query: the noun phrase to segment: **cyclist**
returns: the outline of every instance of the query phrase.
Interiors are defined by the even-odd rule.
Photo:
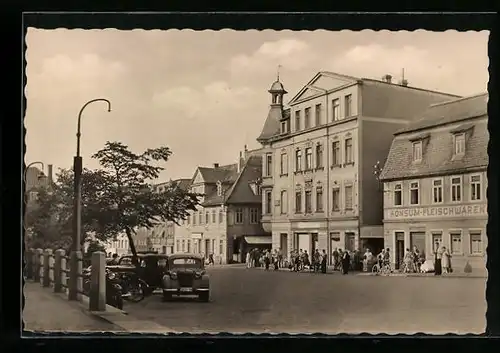
[[[383,250],[377,255],[377,262],[380,270],[382,269],[385,256],[385,249],[381,249]]]
[[[386,266],[390,268],[390,250],[388,247],[384,253],[383,258],[383,266],[386,267]]]

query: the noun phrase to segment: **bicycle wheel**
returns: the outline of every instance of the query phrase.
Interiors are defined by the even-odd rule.
[[[379,272],[379,268],[378,264],[375,264],[372,268],[372,273],[378,274]]]

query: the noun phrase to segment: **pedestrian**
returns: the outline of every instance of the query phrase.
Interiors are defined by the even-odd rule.
[[[326,274],[327,270],[327,255],[325,250],[323,249],[320,259],[321,259],[321,272],[324,274]]]
[[[116,253],[114,253],[112,257],[112,259],[109,263],[109,265],[118,265],[118,254]]]
[[[279,248],[277,253],[278,259],[278,267],[280,268],[284,267],[283,258],[283,253],[281,249],[282,248]]]
[[[215,265],[214,258],[213,252],[212,254],[211,252],[209,255],[209,265],[212,264],[210,265]]]
[[[435,253],[434,273],[434,274],[438,276],[442,274],[442,259],[443,249],[440,247]]]
[[[414,265],[412,252],[407,248],[405,252],[404,258],[403,261],[403,272],[406,273],[410,272],[414,272],[413,265]]]
[[[447,273],[451,273],[451,262],[450,260],[451,256],[447,248],[443,246],[442,257],[441,263],[442,265],[443,272],[447,274]]]
[[[265,271],[269,270],[269,268],[271,260],[271,255],[269,251],[266,251],[264,255]]]
[[[339,263],[339,252],[337,248],[335,248],[332,254],[333,259],[333,263],[334,267],[333,269],[334,271],[338,269]]]
[[[251,266],[251,256],[250,252],[247,252],[246,255],[246,268],[250,268]]]
[[[350,256],[348,251],[344,251],[342,254],[342,274],[344,274],[344,275],[348,274],[350,262]]]

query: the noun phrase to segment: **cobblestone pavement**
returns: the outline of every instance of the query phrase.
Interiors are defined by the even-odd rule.
[[[483,333],[486,325],[485,315],[486,309],[485,292],[486,280],[481,278],[390,277],[343,275],[338,274],[330,275],[281,271],[264,271],[234,267],[209,271],[211,278],[211,302],[204,303],[191,299],[179,299],[166,303],[161,301],[161,296],[152,296],[140,303],[126,305],[125,310],[139,318],[153,321],[181,332],[209,333],[224,332],[243,332],[336,333],[413,333],[420,332],[440,334],[449,333]]]
[[[24,287],[25,305],[23,312],[23,320],[25,324],[24,330],[29,331],[96,331],[100,332],[105,331],[114,331],[119,329],[110,323],[86,313],[82,310],[78,303],[70,302],[54,294],[52,288],[43,288],[39,283],[27,282]]]

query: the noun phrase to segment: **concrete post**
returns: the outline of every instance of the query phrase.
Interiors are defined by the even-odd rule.
[[[26,251],[25,256],[26,263],[25,267],[24,274],[26,277],[26,279],[32,279],[33,277],[33,257],[34,249],[31,248]]]
[[[92,262],[91,281],[91,285],[89,303],[89,311],[106,311],[106,271],[105,273],[106,262],[105,253],[99,251],[92,253],[91,264]]]
[[[72,251],[70,257],[70,268],[72,271],[70,274],[68,284],[69,288],[68,293],[68,300],[74,300],[81,301],[82,285],[83,281],[82,280],[82,266],[83,256],[81,251]]]
[[[42,258],[43,250],[39,248],[36,248],[34,254],[34,279],[36,282],[40,282],[41,278],[41,262]]]
[[[61,249],[59,249],[55,251],[54,269],[53,274],[54,272],[54,292],[56,293],[60,293],[64,291],[63,283],[62,278],[63,280],[63,273],[65,276],[65,272],[63,272],[63,268],[65,270],[65,266],[63,267],[65,264],[64,258],[65,252],[65,250]]]
[[[43,277],[42,279],[43,287],[50,287],[50,269],[52,250],[50,249],[45,249],[44,253],[43,254]]]

